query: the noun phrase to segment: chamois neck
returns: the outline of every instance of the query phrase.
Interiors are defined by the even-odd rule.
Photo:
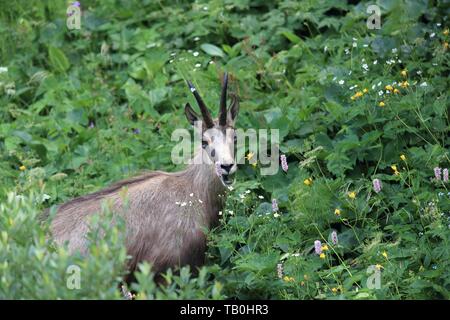
[[[207,217],[207,222],[209,226],[213,226],[217,224],[218,220],[218,213],[222,210],[226,194],[226,190],[216,172],[215,165],[204,161],[202,162],[200,157],[207,157],[207,155],[202,148],[194,158],[183,173],[184,176],[191,186],[192,193],[199,193],[194,196],[198,196],[204,203],[205,212]]]
[[[195,190],[203,190],[211,192],[221,192],[225,189],[219,178],[216,173],[215,165],[213,163],[209,163],[206,152],[202,149],[199,149],[185,171],[185,174],[191,178],[192,183]]]

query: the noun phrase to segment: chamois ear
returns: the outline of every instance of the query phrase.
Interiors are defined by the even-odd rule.
[[[192,108],[188,102],[185,106],[185,114],[187,119],[191,125],[194,125],[195,122],[199,120],[199,116],[197,114]]]
[[[231,105],[228,111],[228,121],[233,124],[239,112],[240,103],[239,102],[239,97],[235,94],[232,95],[232,100]]]

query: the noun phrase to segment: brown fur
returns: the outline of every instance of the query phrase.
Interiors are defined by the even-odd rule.
[[[62,244],[67,241],[71,252],[78,250],[82,253],[86,251],[86,243],[85,239],[88,229],[87,220],[88,216],[100,212],[103,201],[110,202],[115,212],[124,218],[126,225],[126,245],[128,253],[132,258],[129,264],[129,270],[133,272],[140,261],[149,261],[153,266],[153,271],[157,273],[171,267],[183,265],[200,266],[204,261],[204,254],[206,247],[206,240],[203,229],[210,228],[218,222],[218,213],[222,206],[223,202],[219,194],[224,192],[224,188],[215,173],[214,166],[205,164],[190,164],[186,170],[174,173],[160,172],[149,172],[133,178],[121,181],[107,188],[94,193],[76,198],[60,206],[51,224],[52,235],[58,244]],[[124,208],[121,192],[125,187],[127,190],[128,206]],[[180,206],[184,201],[186,206]]]

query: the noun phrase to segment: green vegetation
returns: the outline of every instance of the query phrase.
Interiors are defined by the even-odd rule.
[[[126,256],[122,241],[121,225],[109,229],[107,219],[94,219],[87,258],[68,255],[64,248],[56,248],[48,237],[48,223],[37,218],[45,208],[97,190],[144,169],[180,170],[171,162],[170,153],[175,143],[169,139],[174,128],[189,128],[182,108],[187,101],[196,105],[183,80],[191,78],[211,108],[219,101],[221,72],[229,71],[242,99],[238,128],[280,128],[280,151],[287,156],[289,169],[272,176],[260,176],[258,166],[241,165],[219,227],[209,233],[208,264],[195,276],[187,268],[166,274],[168,286],[156,287],[148,264],[142,264],[133,287],[139,298],[340,299],[450,299],[450,183],[445,181],[444,168],[450,168],[449,65],[449,10],[444,1],[377,1],[382,13],[380,30],[369,30],[366,25],[368,2],[344,1],[237,0],[187,1],[116,0],[82,1],[81,30],[68,30],[66,24],[67,1],[1,1],[0,21],[0,298],[121,298],[119,287]],[[81,267],[81,289],[69,289],[67,283],[69,265]],[[371,266],[380,271],[380,289],[367,288]],[[315,252],[314,241],[321,240],[322,256]],[[376,193],[372,182],[381,181],[381,191]],[[272,213],[272,199],[278,202],[279,210]],[[282,263],[283,277],[277,275],[277,265]],[[442,168],[439,180],[433,169]],[[335,230],[338,244],[330,236]]]

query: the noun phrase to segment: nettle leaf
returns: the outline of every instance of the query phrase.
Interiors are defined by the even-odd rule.
[[[50,61],[52,66],[56,71],[61,72],[63,73],[69,69],[70,65],[70,64],[67,58],[62,50],[58,48],[51,46],[50,46],[48,50],[49,56]]]

